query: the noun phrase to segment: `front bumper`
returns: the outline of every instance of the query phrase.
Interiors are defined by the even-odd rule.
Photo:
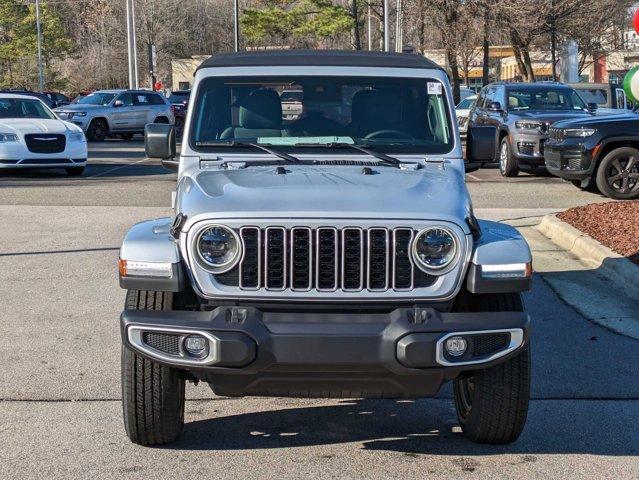
[[[544,158],[545,144],[548,138],[546,135],[538,134],[530,134],[516,132],[512,134],[511,145],[514,156],[520,161],[535,166],[544,166]]]
[[[545,155],[545,164],[548,171],[554,175],[569,180],[584,180],[588,178],[592,175],[593,167],[593,163],[592,151],[583,144],[577,143],[567,143],[564,145],[550,145],[546,148]]]
[[[503,361],[520,351],[528,342],[529,322],[527,314],[520,312],[442,313],[430,308],[399,308],[386,313],[352,313],[270,312],[251,307],[220,307],[208,312],[125,310],[121,316],[121,331],[124,345],[157,362],[187,370],[194,376],[211,384],[216,394],[225,395],[408,397],[433,396],[443,383],[468,369],[484,368]],[[145,343],[148,333],[183,337],[190,334],[199,334],[209,339],[209,355],[201,361],[192,361],[180,346],[169,355]],[[459,357],[452,357],[443,350],[444,340],[452,334],[462,335],[468,342],[467,352]],[[474,348],[497,335],[502,337],[507,334],[509,340],[498,350],[490,351]],[[159,342],[153,346],[170,344]]]

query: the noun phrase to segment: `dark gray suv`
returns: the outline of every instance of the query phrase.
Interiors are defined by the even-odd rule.
[[[579,117],[586,117],[592,115],[587,106],[574,89],[564,84],[552,82],[539,82],[535,83],[495,83],[487,85],[481,92],[476,105],[470,113],[469,126],[495,126],[497,133],[495,159],[499,164],[501,175],[509,177],[517,176],[521,168],[534,172],[538,169],[544,169],[544,144],[547,139],[550,125],[557,121]]]

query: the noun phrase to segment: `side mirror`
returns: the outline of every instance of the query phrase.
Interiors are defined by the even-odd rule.
[[[589,103],[587,104],[587,108],[589,112],[594,113],[598,110],[598,104],[593,102],[594,103]]]
[[[118,108],[118,107],[122,107],[124,104],[122,100],[115,100],[113,107]]]
[[[466,153],[466,160],[465,165],[467,173],[478,170],[484,163],[493,161],[495,157],[496,147],[496,128],[491,126],[474,126],[469,128],[467,132]]]
[[[503,110],[501,105],[500,102],[491,102],[488,106],[488,110],[490,111],[499,112]]]
[[[145,126],[145,153],[148,158],[162,160],[162,165],[169,170],[173,171],[177,171],[179,166],[179,161],[175,161],[176,151],[176,145],[175,130],[173,125],[152,123]]]

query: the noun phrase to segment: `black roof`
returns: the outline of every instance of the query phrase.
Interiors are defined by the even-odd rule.
[[[420,55],[414,54],[371,51],[307,50],[268,50],[263,51],[228,53],[217,54],[204,61],[198,68],[221,67],[268,66],[339,66],[372,67],[417,68],[426,69],[442,69],[435,63]]]

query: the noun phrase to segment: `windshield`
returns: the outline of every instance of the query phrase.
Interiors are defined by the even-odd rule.
[[[182,103],[188,101],[190,93],[184,92],[186,93],[181,93],[173,92],[169,97],[168,99],[170,103],[175,104]]]
[[[199,86],[191,130],[191,147],[197,149],[218,148],[233,142],[276,145],[291,149],[340,143],[368,145],[377,149],[397,152],[448,153],[452,148],[454,140],[446,102],[445,89],[439,81],[426,79],[359,77],[268,77],[206,78]],[[288,107],[283,111],[282,102],[299,102],[295,115],[291,115]]]
[[[574,90],[568,89],[554,89],[550,88],[528,89],[520,89],[512,88],[508,90],[508,109],[512,111],[531,110],[582,110],[586,108],[585,103]]]
[[[596,89],[580,89],[577,91],[586,104],[595,103],[600,106],[607,106],[607,92],[603,89]]]
[[[463,100],[458,104],[456,108],[459,109],[471,109],[474,105],[477,99],[477,97],[470,97]]]
[[[109,104],[113,99],[116,95],[115,93],[95,92],[81,98],[77,102],[78,104],[99,105],[105,106]]]
[[[9,98],[0,98],[0,118],[25,118],[48,119],[55,119],[56,117],[43,103],[38,100],[33,100]]]

